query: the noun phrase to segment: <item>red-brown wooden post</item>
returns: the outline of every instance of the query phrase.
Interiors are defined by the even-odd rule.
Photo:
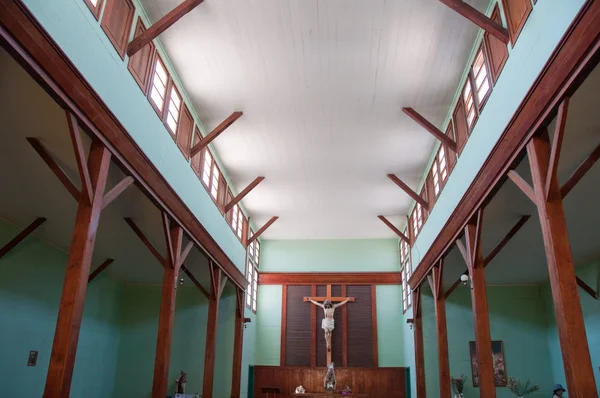
[[[474,320],[478,367],[479,371],[479,378],[480,396],[488,398],[496,398],[496,392],[494,379],[493,362],[490,327],[483,259],[481,247],[481,235],[483,216],[481,208],[476,214],[475,219],[467,224],[465,231],[469,262],[468,266],[471,279],[471,295]]]
[[[436,331],[438,354],[438,369],[440,393],[440,398],[451,398],[450,372],[448,346],[445,298],[442,281],[443,269],[443,259],[432,268],[432,276],[433,284],[432,288],[435,305],[436,327]]]
[[[535,137],[528,143],[527,148],[538,211],[544,242],[548,266],[558,332],[566,378],[569,397],[585,398],[598,396],[578,291],[577,284],[560,189],[555,171],[547,177],[550,160],[550,144],[546,134],[542,137]],[[550,178],[548,199],[546,199],[546,178]]]
[[[413,298],[413,327],[414,337],[415,359],[416,384],[417,398],[426,398],[426,383],[425,374],[424,351],[422,320],[421,307],[420,303],[421,301],[421,287],[419,286],[412,292]]]
[[[162,291],[155,358],[152,394],[152,398],[163,398],[167,396],[167,392],[169,381],[168,377],[172,336],[172,332],[175,310],[177,281],[180,265],[179,257],[181,252],[183,232],[182,228],[178,225],[170,225],[167,215],[163,214],[163,223],[165,238],[167,242],[167,252],[164,265]]]
[[[236,287],[236,313],[235,326],[234,343],[233,362],[232,379],[231,398],[239,398],[240,396],[242,363],[243,343],[244,313],[244,291]]]
[[[222,275],[220,268],[210,261],[209,267],[211,275],[211,280],[209,304],[205,351],[204,375],[203,380],[203,389],[202,398],[213,398],[214,369],[216,348],[216,341],[218,321],[219,301],[220,299]]]
[[[73,234],[68,259],[52,349],[44,393],[44,398],[58,398],[69,397],[75,359],[92,257],[103,200],[111,156],[110,152],[99,141],[93,141],[91,147],[87,165],[93,191],[91,198],[80,195]]]

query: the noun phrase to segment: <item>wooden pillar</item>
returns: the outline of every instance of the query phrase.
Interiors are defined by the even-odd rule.
[[[479,378],[480,396],[488,398],[492,398],[496,397],[493,367],[493,360],[491,344],[491,337],[484,268],[484,263],[481,248],[482,211],[480,208],[477,212],[473,220],[468,223],[465,229],[465,234],[468,252],[468,265],[471,282],[471,295],[474,320],[477,355],[477,359],[479,371]]]
[[[424,351],[423,335],[422,318],[420,306],[421,300],[421,287],[419,286],[412,292],[413,296],[413,325],[414,337],[415,359],[416,384],[417,398],[426,398],[426,383],[425,374]]]
[[[207,325],[205,356],[203,384],[203,389],[202,398],[213,398],[214,370],[218,316],[220,296],[226,279],[222,275],[221,269],[210,261],[209,268],[211,275],[211,284],[209,302],[209,307]]]
[[[111,153],[100,143],[93,140],[87,166],[92,191],[89,196],[80,193],[75,223],[67,264],[65,277],[52,349],[44,393],[44,398],[58,398],[69,397],[72,377],[83,311],[88,279],[99,220],[103,202],[103,197],[110,163]]]
[[[163,223],[165,236],[167,243],[167,254],[164,266],[161,302],[160,308],[157,341],[155,357],[153,385],[152,390],[152,398],[163,398],[167,396],[167,391],[169,383],[168,375],[169,371],[172,336],[172,330],[175,310],[177,281],[180,265],[180,257],[183,233],[182,228],[178,225],[170,226],[167,216],[163,213]]]
[[[244,315],[244,291],[236,287],[236,313],[235,326],[234,343],[233,362],[232,379],[231,398],[239,398],[240,396],[241,375],[242,365],[243,343]]]
[[[451,393],[450,374],[446,317],[445,302],[445,295],[443,289],[442,279],[443,271],[443,262],[441,261],[432,268],[432,289],[435,305],[436,327],[436,331],[438,354],[438,369],[440,392],[440,398],[451,398]]]
[[[581,398],[598,396],[589,350],[577,285],[560,189],[556,175],[555,166],[553,172],[548,173],[550,162],[550,144],[546,134],[542,137],[536,137],[531,140],[527,147],[539,217],[544,241],[555,313],[569,397]]]

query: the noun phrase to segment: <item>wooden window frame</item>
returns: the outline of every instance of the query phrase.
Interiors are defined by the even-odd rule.
[[[401,265],[400,269],[402,281],[402,306],[403,314],[407,312],[411,308],[412,304],[412,300],[410,289],[408,283],[409,278],[412,274],[412,268],[410,254],[411,246],[400,238],[399,243],[400,265]]]
[[[473,123],[473,127],[474,126],[480,113],[485,105],[493,90],[493,85],[490,74],[490,66],[488,61],[487,52],[485,47],[485,43],[482,41],[477,51],[474,59],[471,65],[469,73],[469,77],[471,80],[471,86],[472,92],[476,106],[476,110],[477,116]],[[474,72],[474,66],[478,56],[481,52],[483,59],[483,63],[482,67],[486,67],[486,75],[485,79],[488,83],[488,90],[484,97],[480,99],[479,97],[475,73]]]
[[[446,159],[448,163],[448,178],[451,173],[457,161],[457,153],[451,150],[445,145]],[[454,129],[453,122],[452,118],[449,122],[447,127],[445,131],[445,135],[451,138],[456,143],[456,135]],[[453,159],[453,161],[450,160]]]
[[[155,53],[155,57],[152,63],[151,76],[149,82],[147,97],[150,103],[156,112],[161,121],[164,120],[164,111],[166,107],[169,91],[170,86],[169,85],[171,80],[169,71],[168,71],[164,62],[157,50]],[[154,80],[156,76],[156,68],[157,62],[160,62],[164,69],[167,75],[167,82],[165,86],[164,98],[163,101],[162,108],[159,108],[158,106],[151,97],[152,93],[152,88],[154,84]]]
[[[202,182],[203,153],[201,152],[192,157],[191,156],[191,160],[190,164],[195,173]],[[191,144],[192,146],[196,144],[196,139],[201,140],[202,136],[199,127],[196,125],[194,128],[192,135],[192,139]],[[199,160],[199,167],[197,168],[194,162],[197,157]]]
[[[183,109],[185,105],[183,98],[180,91],[174,83],[172,79],[169,74],[169,83],[167,87],[166,102],[164,108],[163,123],[167,130],[170,134],[172,138],[176,140],[179,129],[180,122]],[[176,92],[180,100],[180,106],[179,104],[178,114],[176,122],[175,131],[172,130],[168,123],[169,110],[173,92]]]
[[[147,46],[151,49],[150,51],[148,64],[144,73],[144,76],[139,76],[135,70],[133,69],[132,62],[135,58],[143,55],[144,48],[131,57],[129,57],[128,64],[128,69],[134,79],[144,94],[144,95],[148,95],[148,90],[151,79],[151,74],[153,69],[156,49],[154,43],[150,42]],[[139,16],[134,29],[134,37],[136,37],[136,32],[141,25],[142,29],[141,32],[143,32],[147,29],[141,18]]]
[[[492,84],[495,85],[508,59],[509,55],[507,45],[492,35],[488,32],[484,32],[484,38],[485,46],[488,53],[488,59],[490,67],[490,72]],[[494,68],[492,68],[492,43],[496,43],[504,47],[505,51],[504,56]],[[497,2],[491,14],[490,18],[501,25],[502,25],[502,21],[500,8]]]
[[[125,58],[126,50],[128,45],[135,14],[135,7],[132,0],[106,0],[106,4],[101,23],[101,27],[123,61]],[[113,37],[112,32],[109,31],[106,21],[110,18],[113,12],[114,5],[116,1],[122,1],[126,3],[130,6],[131,11],[125,23],[125,29],[119,38]]]
[[[533,6],[530,0],[521,0],[526,4],[528,9],[519,22],[513,29],[513,17],[510,10],[510,6],[508,6],[507,0],[502,0],[502,2],[504,13],[507,23],[507,28],[513,49],[519,37],[533,9]]]
[[[465,146],[472,131],[476,124],[478,119],[477,104],[475,99],[475,95],[473,89],[473,85],[471,79],[471,70],[469,70],[469,73],[465,82],[462,87],[460,99],[462,102],[465,114],[466,121],[467,127],[467,136],[465,140]],[[471,91],[470,95],[472,98],[472,108],[474,115],[471,124],[469,124],[469,110],[467,104],[467,100],[464,96],[467,85],[469,85]]]
[[[245,302],[245,306],[251,310],[255,315],[257,312],[257,301],[258,273],[258,269],[248,258],[247,262],[246,275],[246,282],[248,286],[246,294]],[[252,270],[252,273],[249,271]]]
[[[94,7],[94,4],[90,1],[92,0],[84,0],[84,2],[88,7],[95,18],[98,21],[101,13],[102,7],[104,4],[104,0],[98,0],[98,2]]]

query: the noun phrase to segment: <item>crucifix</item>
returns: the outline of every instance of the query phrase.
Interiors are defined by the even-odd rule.
[[[327,364],[331,364],[331,337],[334,326],[334,315],[335,309],[349,302],[355,301],[355,297],[332,297],[331,292],[331,285],[327,284],[327,295],[324,297],[304,297],[304,302],[310,302],[322,308],[323,308],[325,316],[322,321],[322,329],[324,330],[327,347]],[[324,302],[322,304],[318,301]]]

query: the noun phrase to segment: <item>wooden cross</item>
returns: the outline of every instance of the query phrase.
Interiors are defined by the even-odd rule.
[[[333,285],[327,284],[327,291],[326,296],[322,297],[304,297],[303,300],[305,302],[309,302],[311,299],[315,301],[322,302],[328,300],[333,303],[338,302],[342,302],[346,300],[349,302],[354,302],[356,298],[352,297],[332,297],[331,286]],[[327,365],[331,364],[331,350],[327,350]]]

